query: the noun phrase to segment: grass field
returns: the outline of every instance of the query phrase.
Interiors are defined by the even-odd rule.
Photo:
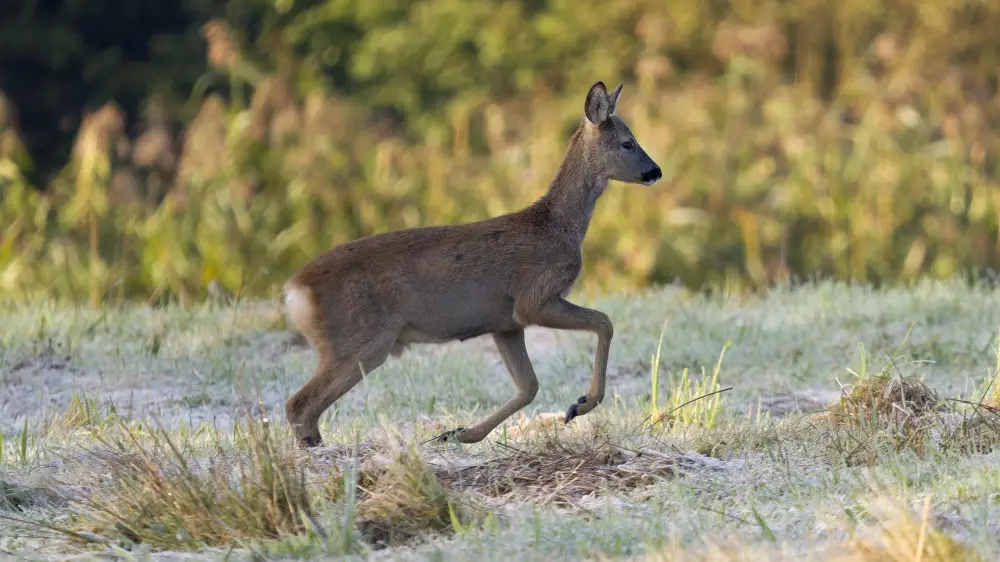
[[[39,303],[0,307],[0,549],[12,557],[28,559],[245,559],[324,558],[527,560],[636,557],[653,560],[802,560],[1000,560],[1000,395],[992,381],[999,365],[1000,289],[928,282],[909,289],[880,290],[821,283],[750,298],[697,297],[674,289],[605,297],[589,303],[607,312],[616,325],[606,403],[565,427],[560,415],[589,386],[593,336],[529,329],[529,348],[541,385],[537,400],[518,417],[477,446],[422,443],[441,431],[475,422],[513,395],[514,388],[488,338],[409,351],[376,371],[326,413],[321,427],[326,445],[306,453],[295,448],[284,420],[283,401],[311,375],[316,356],[293,337],[272,303],[212,303],[199,306],[92,311]]]

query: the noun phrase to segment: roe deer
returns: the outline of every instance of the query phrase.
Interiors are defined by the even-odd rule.
[[[324,411],[391,355],[398,356],[410,343],[440,343],[491,334],[517,389],[517,395],[477,425],[445,432],[436,439],[473,443],[481,441],[503,421],[533,401],[539,386],[525,347],[524,330],[529,325],[594,332],[598,339],[590,389],[567,409],[565,423],[592,410],[604,399],[606,371],[613,326],[606,314],[564,300],[582,270],[581,248],[596,202],[611,180],[651,185],[661,178],[661,170],[639,145],[625,123],[614,114],[622,85],[609,94],[601,81],[591,87],[585,99],[583,119],[571,139],[563,161],[545,196],[520,211],[469,224],[421,227],[377,234],[337,246],[301,268],[284,286],[283,301],[291,322],[310,342],[319,356],[316,374],[286,402],[287,417],[301,445],[309,447],[322,444],[317,421]]]

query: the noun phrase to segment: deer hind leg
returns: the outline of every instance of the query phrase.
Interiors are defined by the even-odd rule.
[[[533,401],[538,391],[538,382],[526,350],[523,329],[509,332],[495,333],[493,337],[503,361],[517,388],[517,394],[489,417],[471,428],[460,428],[445,433],[435,438],[440,441],[454,440],[464,443],[475,443],[481,441],[506,419]]]
[[[338,357],[328,350],[319,351],[319,364],[313,377],[286,402],[286,416],[301,445],[308,447],[321,446],[322,441],[318,426],[321,415],[335,402],[361,381],[364,375],[371,372],[385,362],[395,342],[394,338],[388,341],[377,341],[358,356]]]
[[[526,324],[534,324],[555,329],[590,331],[597,335],[598,340],[590,389],[568,408],[565,418],[565,423],[569,423],[575,417],[589,413],[604,400],[607,366],[611,342],[613,335],[613,326],[607,315],[602,312],[573,304],[560,297],[553,297],[536,307],[525,301],[519,301],[515,306],[515,314],[519,321]]]

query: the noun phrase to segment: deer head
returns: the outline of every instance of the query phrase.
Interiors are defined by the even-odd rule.
[[[584,141],[586,146],[587,159],[593,170],[606,178],[628,183],[640,183],[648,186],[653,184],[662,177],[660,167],[646,154],[622,119],[615,114],[615,109],[622,90],[622,84],[609,94],[603,82],[599,81],[592,86],[587,95],[585,103]]]

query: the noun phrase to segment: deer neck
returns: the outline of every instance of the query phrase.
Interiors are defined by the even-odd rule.
[[[538,203],[547,208],[549,220],[556,226],[573,236],[576,243],[581,245],[589,227],[596,203],[608,185],[608,178],[596,173],[593,166],[588,160],[583,149],[581,128],[573,137],[563,161],[547,192]]]

